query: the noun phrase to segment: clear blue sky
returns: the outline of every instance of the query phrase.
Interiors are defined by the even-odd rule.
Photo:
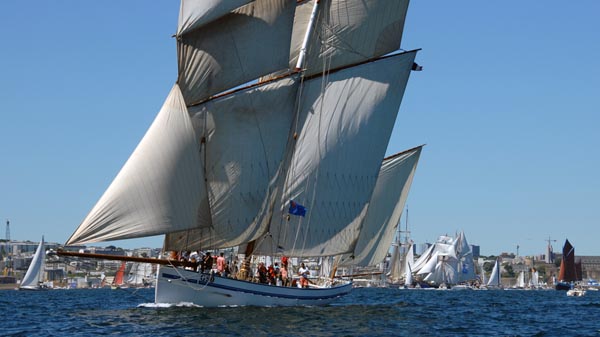
[[[439,1],[411,1],[402,44],[404,49],[423,48],[416,60],[425,70],[411,75],[389,148],[388,155],[426,142],[408,202],[410,225],[415,242],[432,242],[439,235],[464,230],[470,243],[480,245],[484,255],[519,251],[520,255],[543,253],[548,236],[559,241],[552,243],[558,252],[567,237],[575,246],[577,255],[599,255],[600,207],[600,4],[597,0],[565,1],[515,1],[494,2],[469,0],[457,2]],[[10,219],[12,239],[38,241],[43,233],[48,241],[64,242],[103,193],[150,125],[176,78],[176,54],[174,38],[179,5],[177,1],[8,1],[0,1],[0,220],[0,237],[4,239],[5,219]],[[122,247],[161,246],[160,238],[119,242]]]

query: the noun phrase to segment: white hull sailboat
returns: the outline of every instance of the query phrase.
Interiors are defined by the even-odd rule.
[[[26,273],[21,282],[18,289],[23,290],[40,290],[49,288],[43,284],[42,279],[44,271],[46,253],[45,250],[44,238],[42,237]]]
[[[312,258],[346,256],[375,256],[367,230],[383,234],[389,232],[388,224],[397,225],[406,193],[396,197],[390,205],[376,201],[386,195],[386,180],[401,180],[390,174],[404,157],[383,160],[411,70],[422,70],[414,61],[417,50],[405,51],[399,48],[409,1],[365,0],[224,0],[202,1],[182,0],[177,33],[178,77],[161,110],[139,145],[100,199],[69,239],[67,245],[165,235],[164,252],[213,251],[235,248],[243,254],[243,265],[250,266],[253,256]],[[232,279],[189,271],[164,264],[157,273],[156,303],[188,302],[209,307],[224,305],[315,305],[326,304],[349,292],[352,286],[350,281],[334,279],[334,271],[323,288],[290,288],[247,282],[253,275]],[[406,169],[404,181],[415,171],[412,167]],[[297,272],[290,266],[290,275]]]
[[[352,288],[352,283],[347,283],[332,287],[302,289],[295,287],[283,287],[244,281],[204,273],[200,273],[169,266],[160,266],[155,291],[156,303],[191,303],[205,307],[228,306],[306,306],[325,305],[349,293]]]

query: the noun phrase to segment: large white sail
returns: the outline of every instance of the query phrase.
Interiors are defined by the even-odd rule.
[[[399,49],[400,45],[409,1],[405,0],[384,1],[378,0],[319,0],[317,11],[312,33],[307,46],[307,57],[303,67],[307,76],[360,62],[387,54]],[[296,64],[314,4],[315,0],[301,3],[296,12],[292,42],[290,67],[293,68]]]
[[[209,18],[190,16],[194,19],[183,19],[180,28],[181,33],[177,35],[179,76],[178,81],[183,95],[188,105],[200,102],[210,96],[256,79],[261,76],[279,70],[288,68],[289,52],[295,6],[295,1],[287,0],[257,0],[228,13],[224,12],[228,7],[219,7],[219,12],[204,13]],[[229,5],[236,6],[241,1],[234,1]],[[216,14],[225,14],[215,20]],[[190,2],[183,1],[182,7]],[[203,25],[199,23],[209,21]]]
[[[330,73],[325,82],[319,77],[305,81],[300,104],[299,122],[294,131],[298,136],[287,173],[284,193],[277,208],[281,211],[279,219],[275,213],[271,229],[272,238],[280,251],[291,256],[330,256],[347,253],[353,248],[374,187],[414,59],[416,51],[399,54]],[[286,217],[290,200],[294,200],[308,208],[307,216]],[[264,244],[267,255],[274,248]]]
[[[107,190],[68,241],[67,245],[141,237],[163,234],[191,228],[210,226],[210,218],[206,217],[208,204],[201,162],[198,141],[182,97],[176,84],[169,95],[155,120],[138,146]]]
[[[373,266],[383,261],[388,252],[403,211],[422,150],[421,146],[402,152],[383,161],[376,185],[369,203],[367,214],[362,224],[358,241],[354,249],[354,257],[348,264],[367,266]],[[405,269],[398,266],[397,270],[398,276]]]
[[[28,269],[19,286],[19,288],[26,289],[39,289],[42,278],[44,271],[45,259],[46,255],[45,250],[44,238],[43,237],[39,244],[33,257]]]
[[[294,115],[294,106],[298,84],[294,76],[239,91],[189,108],[198,138],[204,140],[202,154],[207,163],[206,168],[207,187],[210,203],[210,214],[212,226],[205,228],[179,232],[167,236],[166,249],[179,249],[224,248],[242,244],[255,239],[266,232],[275,195],[277,195],[276,184]]]

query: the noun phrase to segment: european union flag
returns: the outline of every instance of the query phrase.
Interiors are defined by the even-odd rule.
[[[289,214],[302,216],[304,217],[306,213],[306,208],[292,200],[290,200],[289,213]]]

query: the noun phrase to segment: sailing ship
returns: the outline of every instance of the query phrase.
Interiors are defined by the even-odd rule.
[[[399,225],[396,235],[396,239],[392,244],[390,254],[389,264],[387,276],[388,280],[388,285],[398,285],[401,283],[404,285],[407,273],[407,269],[414,263],[414,256],[412,244],[409,240],[408,219],[408,210],[407,208],[406,213],[405,231],[401,231]],[[408,285],[413,281],[411,279]],[[405,238],[402,238],[403,234]]]
[[[405,51],[399,49],[409,1],[363,0],[228,0],[198,1],[182,0],[177,31],[178,77],[163,106],[145,136],[107,190],[66,243],[70,245],[164,235],[164,251],[204,251],[237,247],[244,259],[237,279],[177,268],[175,263],[162,261],[157,273],[155,301],[163,303],[191,302],[203,306],[238,305],[324,305],[350,292],[352,281],[330,278],[328,283],[304,289],[248,282],[253,255],[305,258],[344,256],[372,255],[361,243],[370,240],[362,234],[377,223],[377,232],[383,236],[390,218],[397,220],[403,206],[384,214],[377,214],[375,198],[383,197],[387,191],[376,191],[386,172],[395,161],[383,161],[410,72],[422,68],[414,62],[417,50]]]
[[[42,240],[39,243],[31,262],[26,273],[21,282],[18,289],[25,290],[40,290],[49,288],[43,283],[43,278],[45,266],[45,261],[46,255],[44,239],[42,236]]]
[[[575,258],[575,250],[567,238],[562,251],[562,257],[561,261],[559,274],[558,281],[555,286],[556,290],[568,290],[573,289],[575,282],[582,280],[581,273],[577,271],[577,264]]]
[[[436,287],[449,288],[454,285],[463,285],[476,280],[472,250],[467,241],[465,234],[461,231],[455,238],[445,235],[439,237],[437,241],[426,250],[415,262],[413,267],[413,271],[416,275],[420,275],[421,282],[419,283],[424,287]]]

